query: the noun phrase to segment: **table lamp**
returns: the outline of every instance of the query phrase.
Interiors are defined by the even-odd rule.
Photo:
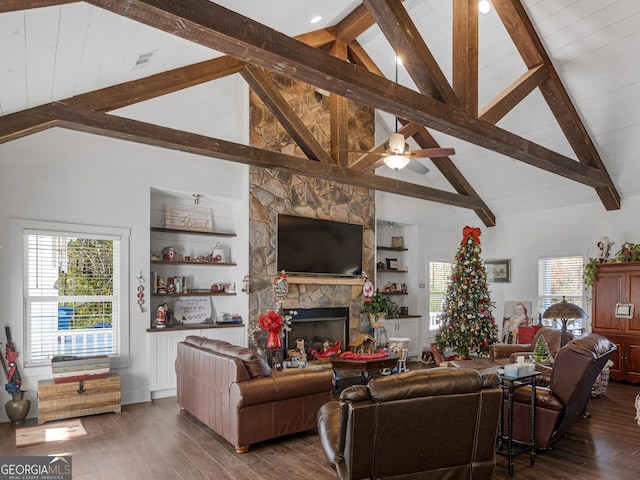
[[[571,319],[582,319],[587,318],[587,315],[581,307],[572,303],[566,302],[564,295],[562,301],[554,304],[547,308],[543,314],[543,318],[547,319],[548,318],[561,321],[561,347],[567,343],[567,321]]]

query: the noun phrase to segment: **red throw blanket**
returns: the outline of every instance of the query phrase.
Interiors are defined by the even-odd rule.
[[[350,352],[345,352],[340,355],[341,359],[352,360],[362,360],[379,358],[383,358],[388,356],[388,352],[384,349],[383,349],[378,352],[371,354],[361,354]]]

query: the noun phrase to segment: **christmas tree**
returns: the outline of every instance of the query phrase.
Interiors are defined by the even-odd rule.
[[[544,337],[540,335],[536,343],[533,354],[533,358],[535,362],[540,363],[547,364],[551,363],[550,351],[547,343]]]
[[[480,256],[481,251],[480,242],[480,229],[467,226],[463,230],[463,239],[455,257],[450,279],[446,292],[443,307],[443,313],[440,317],[441,325],[435,337],[435,345],[443,352],[447,347],[452,349],[459,358],[468,358],[470,351],[474,351],[481,356],[488,356],[491,344],[496,343],[498,338],[498,330],[492,312],[493,305],[491,301],[486,282],[486,272]]]

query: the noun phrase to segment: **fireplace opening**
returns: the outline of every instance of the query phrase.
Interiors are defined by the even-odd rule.
[[[285,339],[285,346],[287,351],[296,348],[296,339],[301,338],[305,339],[305,347],[308,352],[309,347],[317,351],[322,349],[324,341],[327,340],[333,345],[339,339],[342,351],[345,349],[349,335],[348,329],[349,327],[349,311],[348,307],[323,307],[321,308],[312,308],[284,309],[284,313],[287,314],[293,310],[297,311],[297,315],[293,316],[291,322],[291,332],[286,332]]]

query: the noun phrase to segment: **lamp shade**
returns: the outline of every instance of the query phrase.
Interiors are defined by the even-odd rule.
[[[561,347],[567,343],[567,320],[570,319],[586,318],[588,316],[581,307],[572,303],[566,302],[564,295],[562,301],[554,304],[547,308],[543,314],[543,318],[547,318],[559,320],[561,324]]]
[[[581,307],[572,303],[567,302],[564,296],[562,301],[554,304],[547,308],[543,314],[543,318],[560,319],[568,319],[587,318],[587,315]]]

